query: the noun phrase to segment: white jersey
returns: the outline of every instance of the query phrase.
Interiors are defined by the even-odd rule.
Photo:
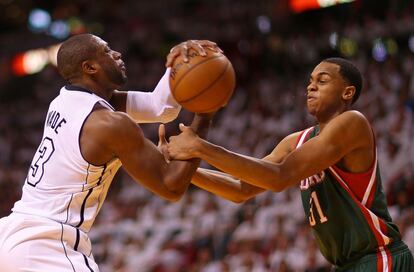
[[[98,272],[99,268],[93,258],[90,240],[87,235],[103,203],[110,185],[115,174],[121,165],[119,160],[115,159],[102,166],[91,165],[83,157],[80,150],[80,137],[83,125],[97,103],[111,110],[114,110],[106,101],[82,88],[71,86],[66,86],[60,90],[60,94],[51,102],[46,118],[43,137],[33,159],[24,185],[22,199],[15,203],[10,215],[0,219],[0,252],[21,272],[39,272],[48,271],[71,272]],[[152,93],[128,92],[127,107],[137,122],[161,122],[175,118],[181,108],[171,97],[168,86],[168,71]],[[5,270],[2,265],[0,271]]]
[[[59,95],[51,102],[45,122],[43,138],[35,154],[23,187],[23,194],[21,200],[15,203],[12,212],[17,213],[39,216],[53,220],[60,223],[72,226],[87,233],[90,229],[103,203],[110,185],[114,176],[121,165],[120,160],[115,159],[102,166],[96,166],[89,163],[83,158],[80,148],[80,136],[84,122],[98,102],[112,111],[113,109],[107,102],[98,96],[79,87],[69,85],[62,88]]]

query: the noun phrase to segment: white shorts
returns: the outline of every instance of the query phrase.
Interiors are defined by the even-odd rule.
[[[12,213],[11,215],[0,219],[0,251],[3,257],[6,257],[12,265],[16,267],[18,272],[43,272],[48,271],[71,272],[99,272],[98,267],[94,260],[91,250],[91,244],[89,239],[85,233],[71,226],[41,217],[17,213]]]

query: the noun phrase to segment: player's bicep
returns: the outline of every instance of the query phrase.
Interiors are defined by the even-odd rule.
[[[369,129],[366,123],[352,116],[344,116],[332,121],[324,129],[319,135],[307,141],[301,146],[290,153],[282,163],[282,172],[289,173],[289,180],[293,181],[297,181],[320,172],[339,162],[342,158],[353,150],[367,144],[366,139],[362,134],[369,133]]]
[[[327,160],[326,164],[330,165],[337,162],[347,154],[356,149],[370,145],[370,141],[371,137],[366,137],[371,135],[371,130],[366,120],[359,115],[353,112],[346,112],[332,120],[318,136],[309,141],[306,145],[310,145],[309,149],[313,149],[320,152],[321,158],[323,161]],[[318,152],[314,155],[318,157]]]
[[[117,124],[114,128],[114,136],[111,140],[111,147],[115,156],[121,160],[124,168],[135,181],[138,181],[148,189],[160,195],[168,198],[169,191],[163,183],[165,170],[167,167],[167,163],[159,150],[152,142],[145,138],[141,129],[127,116],[122,116],[116,120]]]

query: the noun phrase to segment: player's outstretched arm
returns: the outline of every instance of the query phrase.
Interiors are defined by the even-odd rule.
[[[308,141],[299,148],[293,150],[279,163],[275,160],[266,160],[254,158],[233,152],[199,138],[190,128],[181,126],[182,133],[177,136],[170,137],[170,142],[168,145],[168,149],[170,156],[176,159],[185,159],[199,157],[222,171],[230,174],[250,184],[275,191],[280,191],[299,182],[303,179],[318,173],[337,163],[346,155],[368,149],[372,151],[373,145],[372,132],[366,119],[359,113],[353,111],[349,111],[338,116],[328,124],[320,134]]]
[[[118,110],[126,113],[137,123],[167,123],[176,119],[181,109],[181,105],[176,102],[171,93],[169,85],[169,80],[170,68],[168,68],[163,76],[160,80],[155,88],[152,92],[128,91],[129,92],[115,91],[110,102]]]
[[[238,203],[245,201],[268,189],[256,186],[248,183],[226,173],[206,169],[198,168],[192,179],[193,184],[205,190],[231,201]],[[294,149],[294,145],[301,132],[298,132],[290,135],[281,141],[269,155],[265,156],[262,160],[276,163],[280,162]]]
[[[198,168],[192,179],[191,183],[202,189],[203,189],[223,198],[231,201],[236,203],[240,203],[245,201],[266,190],[262,188],[252,185],[238,179],[228,174],[210,169]]]
[[[93,154],[85,157],[89,162],[97,165],[101,165],[116,157],[120,159],[125,169],[135,181],[141,184],[154,193],[170,201],[176,201],[184,194],[191,180],[192,176],[198,167],[200,160],[194,159],[187,161],[173,161],[167,162],[161,152],[152,142],[145,138],[141,129],[128,115],[120,112],[112,112],[105,109],[94,110],[85,124],[81,141],[82,153]],[[196,115],[191,126],[195,130],[204,135],[206,135],[211,120],[211,116],[202,116]]]

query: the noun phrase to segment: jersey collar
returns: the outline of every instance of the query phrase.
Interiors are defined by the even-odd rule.
[[[65,89],[69,91],[78,91],[85,92],[93,94],[94,93],[89,90],[82,87],[69,84],[67,85],[65,85]]]

